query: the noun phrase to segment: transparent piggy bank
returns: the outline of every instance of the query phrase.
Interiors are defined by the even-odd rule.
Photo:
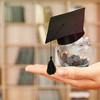
[[[90,41],[88,37],[83,37],[81,38],[75,42],[71,44],[63,45],[58,45],[56,49],[57,49],[57,52],[58,58],[62,66],[74,66],[85,67],[89,66],[89,65],[91,62],[93,57],[94,51],[93,47],[91,46]]]

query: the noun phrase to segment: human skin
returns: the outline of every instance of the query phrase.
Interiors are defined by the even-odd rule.
[[[95,90],[99,90],[100,88],[100,62],[93,64],[88,67],[81,67],[83,68],[79,67],[56,67],[56,73],[51,75],[47,74],[46,69],[47,71],[47,65],[39,65],[41,64],[30,65],[26,66],[25,70],[28,72],[32,72],[33,73],[42,75],[51,79],[57,81],[72,85],[73,86],[79,89],[84,89],[82,90],[86,89],[91,90],[89,89]]]

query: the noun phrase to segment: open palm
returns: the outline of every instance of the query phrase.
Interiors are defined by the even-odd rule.
[[[26,66],[25,70],[29,72],[30,72],[42,75],[47,77],[53,80],[61,82],[72,85],[77,88],[80,89],[100,89],[100,62],[93,64],[88,67],[82,67],[84,68],[76,67],[56,67],[57,69],[55,74],[49,75],[47,74],[46,69],[47,71],[47,66],[45,65],[36,64],[34,65],[30,65]]]

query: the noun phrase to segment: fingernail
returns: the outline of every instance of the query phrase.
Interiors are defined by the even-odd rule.
[[[25,70],[27,71],[31,68],[29,66],[26,66]]]
[[[26,67],[25,70],[26,72],[28,69],[28,67]]]
[[[59,70],[59,74],[62,75],[67,75],[67,71],[65,70]]]

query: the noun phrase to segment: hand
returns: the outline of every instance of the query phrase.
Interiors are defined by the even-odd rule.
[[[25,69],[26,71],[42,75],[47,77],[53,80],[61,82],[72,85],[77,88],[80,89],[100,89],[100,62],[93,64],[88,67],[82,67],[84,68],[78,67],[56,67],[57,69],[55,74],[49,75],[47,74],[46,69],[47,71],[47,66],[45,65],[38,65],[40,64],[32,65],[28,65]]]

